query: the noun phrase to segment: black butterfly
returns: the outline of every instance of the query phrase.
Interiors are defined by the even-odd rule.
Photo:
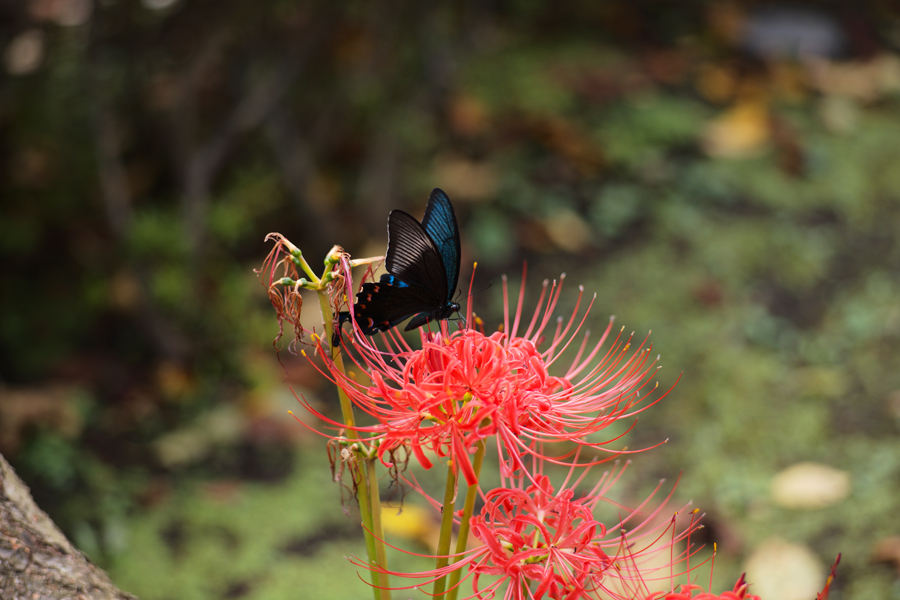
[[[419,327],[430,321],[447,319],[461,307],[450,299],[457,286],[460,262],[460,239],[455,213],[448,197],[442,190],[435,188],[432,192],[421,224],[412,216],[401,210],[390,211],[388,222],[388,243],[385,264],[388,273],[382,275],[379,282],[365,282],[356,297],[354,308],[355,319],[364,334],[371,336],[380,331],[386,331],[409,317],[413,317],[405,327],[405,332]],[[349,319],[349,312],[342,312],[337,326]]]

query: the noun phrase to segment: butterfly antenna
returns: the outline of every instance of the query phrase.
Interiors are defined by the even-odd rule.
[[[470,292],[464,297],[469,298],[474,296],[475,294],[480,293],[492,287],[492,280],[486,286],[477,290],[472,291],[470,285]],[[458,301],[462,295],[463,290],[459,287],[453,301]]]
[[[492,281],[490,281],[486,286],[477,290],[473,291],[472,291],[465,297],[470,298],[477,294],[482,292],[492,287]]]

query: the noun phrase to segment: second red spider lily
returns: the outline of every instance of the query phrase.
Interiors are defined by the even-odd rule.
[[[563,280],[543,283],[536,309],[522,334],[525,274],[514,313],[510,313],[506,278],[503,282],[505,305],[502,330],[487,335],[482,328],[463,327],[453,332],[447,322],[441,322],[438,332],[421,331],[422,348],[413,350],[395,330],[382,335],[382,348],[355,327],[344,346],[357,367],[367,373],[373,383],[365,385],[346,375],[323,351],[326,376],[347,394],[356,409],[372,417],[375,424],[353,428],[371,435],[381,461],[391,467],[388,457],[403,447],[426,469],[433,465],[428,453],[447,458],[454,472],[461,472],[470,486],[478,480],[469,460],[478,442],[493,438],[506,475],[520,469],[524,456],[535,455],[565,463],[575,450],[553,457],[546,456],[546,445],[563,442],[609,454],[597,463],[623,452],[609,447],[622,433],[604,441],[585,441],[618,420],[630,419],[662,399],[667,392],[653,397],[652,375],[658,370],[646,338],[632,351],[632,337],[623,337],[621,329],[606,352],[599,356],[613,329],[612,318],[597,342],[590,344],[590,331],[581,332],[593,301],[580,313],[584,290],[580,289],[571,317],[552,319],[560,298]],[[549,369],[570,348],[575,352],[569,367],[559,376],[550,376]],[[349,264],[345,259],[342,270],[347,283],[351,278]],[[465,321],[470,324],[477,323],[470,305]],[[335,428],[346,428],[345,423],[330,422]],[[328,422],[308,404],[307,408]]]
[[[766,600],[758,596],[750,593],[750,585],[746,580],[746,574],[742,574],[732,590],[717,594],[705,590],[702,586],[694,584],[682,584],[677,591],[665,592],[658,592],[639,597],[643,600]],[[832,566],[823,589],[816,596],[816,600],[828,600],[831,586],[835,580],[837,568],[842,555],[838,554]],[[709,577],[712,579],[712,572]]]
[[[608,470],[591,489],[585,491],[580,488],[591,470],[585,468],[573,482],[573,470],[557,488],[543,472],[543,461],[536,459],[532,478],[519,477],[485,493],[483,508],[471,518],[471,531],[479,545],[463,553],[448,558],[458,559],[454,564],[419,573],[386,572],[397,577],[424,580],[411,587],[421,587],[453,573],[465,572],[465,577],[456,577],[450,591],[455,594],[468,578],[472,592],[462,600],[501,597],[507,600],[542,599],[567,600],[605,598],[620,600],[647,595],[647,582],[669,579],[676,566],[684,563],[697,549],[674,550],[699,526],[695,510],[686,529],[676,534],[676,519],[659,519],[669,497],[654,508],[647,508],[660,487],[637,509],[629,510],[611,501],[608,495],[625,468]],[[601,502],[613,504],[617,516],[610,527],[597,520],[598,506]],[[359,567],[378,570],[362,561],[352,560]]]

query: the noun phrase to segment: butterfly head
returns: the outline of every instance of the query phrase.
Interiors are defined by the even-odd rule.
[[[460,304],[456,302],[447,302],[442,308],[440,313],[437,317],[437,319],[444,320],[450,318],[452,315],[460,310]]]

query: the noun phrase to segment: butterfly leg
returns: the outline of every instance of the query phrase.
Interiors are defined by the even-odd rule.
[[[468,325],[466,320],[464,316],[458,313],[456,317],[448,319],[450,321],[456,322],[459,330],[465,329]]]
[[[338,313],[337,317],[333,325],[332,346],[336,347],[340,344],[341,340],[342,329],[343,323],[350,320],[351,316],[349,311],[343,311]]]

